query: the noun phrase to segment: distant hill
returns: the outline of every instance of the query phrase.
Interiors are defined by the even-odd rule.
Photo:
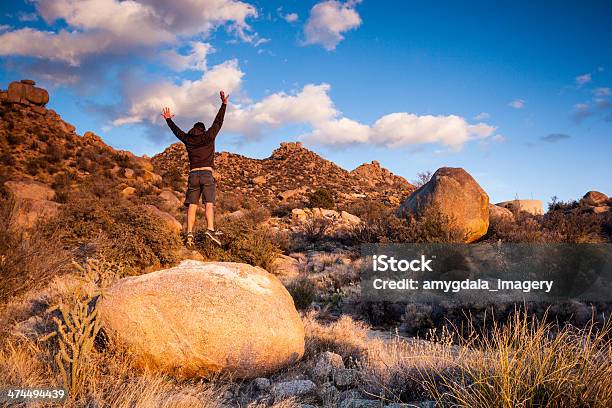
[[[10,84],[14,91],[17,86],[18,94],[0,90],[0,178],[4,180],[13,179],[33,179],[50,185],[69,184],[78,189],[79,181],[98,175],[114,180],[119,189],[134,185],[137,179],[151,184],[149,194],[155,194],[164,189],[171,189],[180,194],[184,190],[188,168],[187,152],[181,142],[173,144],[151,159],[115,149],[105,144],[103,139],[89,131],[79,137],[74,126],[64,121],[55,111],[44,108],[49,98],[45,90],[37,87],[30,80]],[[365,199],[375,200],[396,207],[415,188],[406,180],[381,167],[377,161],[361,165],[352,171],[348,171],[305,148],[298,142],[283,143],[266,159],[255,159],[227,152],[217,153],[215,159],[219,189],[224,194],[234,194],[271,206],[284,202],[307,203],[309,194],[319,189],[329,190],[334,196],[337,204],[342,205]],[[151,171],[163,176],[151,175]]]
[[[337,203],[345,203],[366,198],[380,200],[391,205],[398,205],[402,199],[414,190],[413,186],[403,178],[395,175],[380,166],[377,161],[362,165],[350,172],[325,159],[304,147],[298,142],[286,142],[273,151],[270,157],[263,159],[255,159],[227,152],[216,153],[215,163],[218,174],[218,184],[221,191],[243,194],[264,203],[305,200],[310,193],[318,189],[327,189],[335,195]],[[160,174],[178,171],[185,174],[188,170],[187,153],[182,143],[175,143],[152,158],[153,165]]]

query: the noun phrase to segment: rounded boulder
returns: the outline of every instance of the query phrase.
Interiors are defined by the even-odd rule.
[[[135,355],[141,365],[182,378],[204,377],[219,373],[228,374],[235,378],[252,378],[265,376],[300,359],[304,352],[304,327],[290,295],[278,279],[261,268],[240,263],[185,260],[176,267],[134,277],[124,278],[109,288],[99,302],[99,315],[103,326],[111,338],[127,346]]]
[[[437,170],[433,175],[430,180],[410,195],[401,205],[399,211],[400,215],[412,214],[419,215],[428,207],[434,206],[442,214],[448,217],[457,229],[462,230],[465,235],[465,242],[472,242],[486,234],[489,224],[489,198],[487,194],[468,172],[461,168],[444,167]]]

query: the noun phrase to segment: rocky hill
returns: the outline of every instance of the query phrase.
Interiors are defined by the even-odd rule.
[[[77,183],[89,175],[117,173],[123,169],[130,168],[141,174],[152,169],[149,159],[138,157],[129,152],[116,150],[105,144],[100,137],[91,132],[87,132],[82,136],[77,135],[74,126],[66,122],[54,111],[45,107],[49,97],[46,90],[36,87],[34,81],[25,80],[11,83],[8,91],[0,91],[0,177],[4,179],[33,179],[48,184],[56,184]]]
[[[218,174],[218,183],[221,191],[229,191],[245,195],[262,203],[277,203],[291,201],[306,201],[309,194],[318,189],[326,189],[333,193],[338,204],[342,205],[353,201],[367,198],[381,201],[393,206],[399,205],[400,201],[414,190],[414,186],[402,178],[381,167],[377,161],[362,165],[350,172],[323,158],[302,146],[301,142],[288,142],[273,151],[270,157],[263,159],[255,159],[227,152],[216,153],[215,163]],[[187,153],[182,143],[176,143],[152,158],[156,171],[163,174],[177,171],[184,174],[188,171]]]

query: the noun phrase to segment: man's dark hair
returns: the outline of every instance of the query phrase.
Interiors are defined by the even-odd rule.
[[[200,122],[196,122],[193,127],[196,128],[204,130],[206,130],[206,128],[204,124],[205,123]]]

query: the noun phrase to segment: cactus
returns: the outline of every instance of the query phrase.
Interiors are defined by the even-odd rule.
[[[64,386],[69,391],[69,395],[73,397],[79,394],[87,377],[90,366],[90,360],[96,337],[100,330],[100,323],[97,318],[97,301],[111,281],[121,276],[123,272],[123,265],[101,259],[88,259],[83,265],[73,262],[76,269],[80,274],[81,284],[74,287],[66,299],[48,309],[49,313],[55,312],[52,318],[57,328],[41,339],[42,342],[55,337],[58,349],[54,357],[55,362],[61,376]],[[95,288],[92,292],[91,285]]]

